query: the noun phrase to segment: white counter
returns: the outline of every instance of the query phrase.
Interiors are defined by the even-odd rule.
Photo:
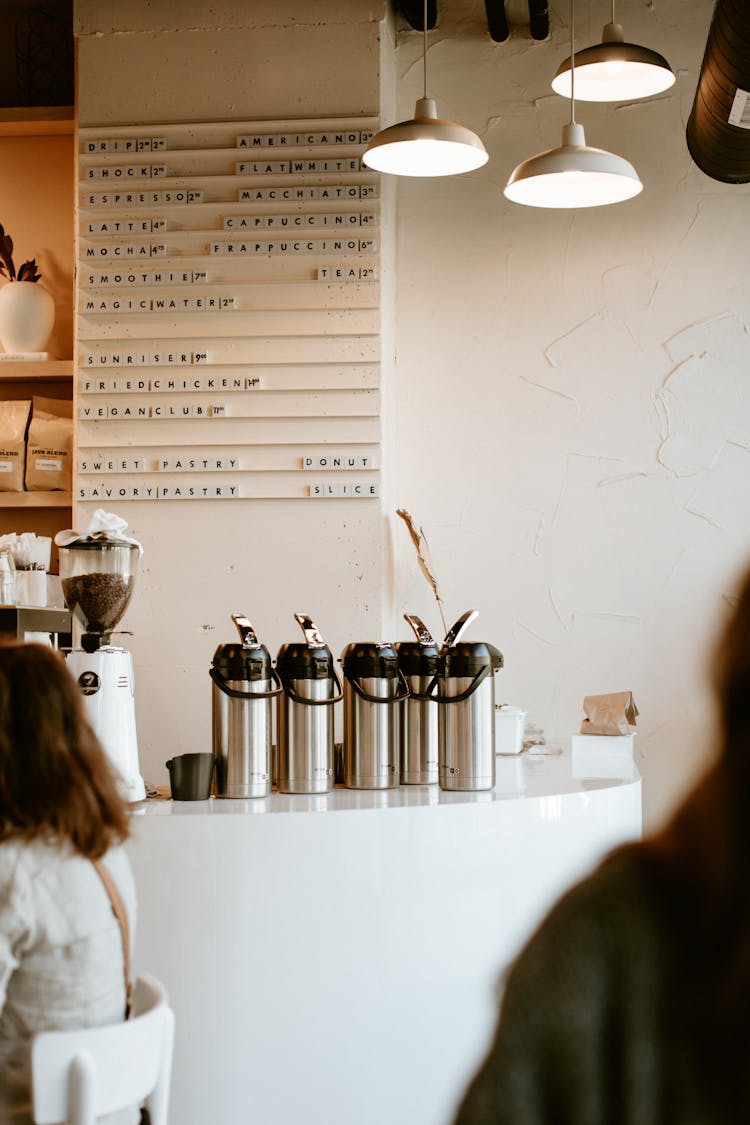
[[[445,1125],[487,1042],[494,1022],[498,975],[552,901],[610,847],[641,834],[641,795],[638,771],[628,755],[536,757],[498,758],[498,784],[492,793],[446,794],[434,787],[405,787],[385,792],[338,790],[324,797],[278,795],[259,800],[191,802],[148,801],[137,807],[130,850],[140,895],[136,966],[165,981],[177,1016],[171,1121],[187,1125]]]

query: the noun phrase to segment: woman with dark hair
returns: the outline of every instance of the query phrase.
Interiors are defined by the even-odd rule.
[[[135,891],[129,863],[121,846],[129,833],[129,812],[106,756],[85,717],[80,694],[62,659],[48,648],[33,644],[0,645],[0,1122],[20,1125],[31,1121],[29,1099],[29,1051],[31,1038],[42,1030],[100,1026],[124,1019],[126,1004],[124,945],[132,938],[135,916]],[[127,1125],[140,1119],[137,1109],[105,1119]],[[123,908],[128,921],[123,929],[114,912]]]
[[[552,910],[510,970],[494,1041],[457,1114],[456,1125],[713,1125],[750,1122],[750,776],[750,574],[718,650],[721,730],[719,759],[663,830],[640,843],[618,849],[588,878],[568,892]]]

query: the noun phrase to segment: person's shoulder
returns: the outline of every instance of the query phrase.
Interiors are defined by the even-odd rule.
[[[621,848],[607,856],[591,873],[570,887],[555,903],[531,939],[527,948],[532,959],[562,956],[569,957],[574,950],[576,955],[596,960],[606,955],[616,944],[627,944],[654,930],[654,901],[653,882],[647,853],[638,845]]]
[[[103,858],[104,864],[112,874],[118,881],[130,882],[133,878],[132,870],[126,849],[121,844],[110,848]]]
[[[15,837],[0,842],[0,897],[5,905],[15,904],[14,908],[25,909],[31,897],[31,889],[34,877],[36,848],[34,843]]]
[[[109,848],[105,854],[104,859],[105,864],[109,867],[121,869],[126,869],[130,866],[126,848],[124,844],[116,844]]]
[[[655,892],[655,877],[647,850],[640,844],[623,846],[609,854],[586,876],[572,886],[560,899],[550,913],[562,919],[583,917],[590,926],[602,920],[610,930],[619,922],[627,921],[630,926],[650,914]]]
[[[14,838],[0,842],[0,886],[6,885],[15,878],[18,868],[23,856],[25,846],[24,842]]]
[[[30,840],[19,838],[12,838],[0,844],[0,881],[11,881],[17,883],[24,881],[33,882],[37,879],[40,873],[56,868],[70,856],[68,849],[61,848],[52,842],[41,838]]]
[[[608,854],[589,875],[573,886],[566,897],[578,909],[588,904],[593,908],[600,907],[630,910],[634,904],[643,902],[653,881],[653,872],[648,853],[641,844],[623,846]]]

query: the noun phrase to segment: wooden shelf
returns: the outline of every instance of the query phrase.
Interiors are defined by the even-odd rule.
[[[72,504],[72,493],[61,491],[39,491],[35,492],[0,492],[0,510],[12,508],[70,508]]]
[[[36,136],[70,134],[74,133],[74,106],[66,107],[0,107],[0,136]]]
[[[0,382],[5,380],[14,381],[44,381],[72,379],[73,371],[73,359],[67,360],[27,361],[0,361]]]

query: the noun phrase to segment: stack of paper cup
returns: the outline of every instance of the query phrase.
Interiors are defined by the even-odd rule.
[[[15,575],[16,581],[16,604],[20,606],[35,607],[44,607],[47,603],[47,573],[43,570],[17,570]]]

